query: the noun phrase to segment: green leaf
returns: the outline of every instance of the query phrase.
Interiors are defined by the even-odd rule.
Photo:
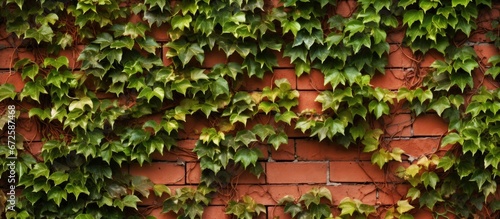
[[[252,128],[252,132],[256,134],[261,140],[262,141],[270,135],[272,135],[276,133],[274,129],[271,125],[267,125],[257,124]]]
[[[287,123],[289,125],[291,125],[291,121],[292,119],[296,119],[299,117],[292,111],[287,111],[283,113],[276,113],[275,116],[275,121],[277,122],[281,121]]]
[[[346,197],[341,200],[339,205],[338,206],[341,210],[340,216],[347,215],[347,214],[351,216],[352,216],[357,209],[356,203],[350,198],[348,197]]]
[[[93,216],[90,214],[79,214],[79,215],[74,218],[77,219],[95,219],[94,216]]]
[[[459,144],[463,144],[464,140],[459,134],[455,133],[451,133],[442,138],[441,147],[448,146],[446,145],[452,144],[452,145],[457,143],[458,142]]]
[[[71,111],[75,110],[73,109],[78,109],[85,110],[85,106],[89,106],[91,110],[93,107],[93,103],[91,99],[89,97],[85,96],[86,97],[82,97],[78,100],[72,101],[68,109]]]
[[[37,76],[39,72],[39,68],[38,64],[34,63],[28,65],[23,67],[21,75],[23,79],[23,80],[27,78],[25,77],[29,77],[31,80],[35,80],[36,74]]]
[[[415,10],[411,9],[413,10],[408,10],[404,13],[403,18],[403,23],[409,24],[408,25],[410,28],[414,22],[419,21],[421,22],[419,23],[423,23],[424,17],[424,12],[421,10]]]
[[[54,35],[53,30],[47,25],[42,25],[40,28],[36,29],[29,29],[26,31],[25,38],[34,38],[37,42],[39,44],[42,42],[51,42]]]
[[[245,169],[251,164],[253,164],[253,166],[255,166],[258,159],[258,158],[262,156],[262,152],[257,148],[240,148],[236,153],[234,157],[235,162],[239,162],[242,163]]]
[[[344,32],[345,32],[349,31],[351,36],[355,33],[362,32],[363,32],[364,28],[365,28],[365,24],[363,24],[363,22],[359,20],[354,20],[354,19],[346,23],[346,24]]]
[[[189,28],[192,21],[192,18],[190,14],[183,16],[179,15],[175,15],[171,20],[171,24],[173,29],[178,29],[182,31],[185,29],[183,28]]]
[[[368,109],[369,107],[369,111],[374,113],[376,119],[380,118],[384,113],[386,115],[389,114],[389,109],[390,111],[388,104],[384,102],[380,102],[375,100],[372,100],[369,104]]]
[[[134,39],[140,36],[140,37],[144,38],[145,36],[145,31],[149,29],[147,25],[143,23],[140,22],[136,23],[132,23],[130,22],[126,24],[125,27],[123,34],[125,36],[129,36],[133,39]]]
[[[421,178],[423,182],[425,187],[431,186],[434,190],[438,181],[439,183],[439,176],[434,172],[424,172],[421,177]]]
[[[463,5],[465,7],[469,4],[470,0],[452,0],[452,7],[457,7],[459,5]]]
[[[14,85],[10,84],[3,84],[1,85],[0,86],[0,101],[2,101],[6,99],[14,99],[14,98],[16,95],[15,89]]]
[[[60,204],[63,199],[66,200],[67,200],[67,192],[58,186],[54,186],[56,187],[52,187],[47,193],[47,200],[54,200],[57,206],[60,206]]]
[[[156,54],[156,49],[160,47],[160,45],[156,42],[154,38],[147,36],[149,37],[141,38],[137,39],[136,41],[140,48],[152,54]]]
[[[52,173],[48,179],[52,180],[53,181],[55,186],[56,186],[60,184],[67,181],[69,177],[69,174],[61,171],[57,171],[57,172]]]
[[[250,143],[257,141],[257,139],[255,135],[252,131],[248,130],[241,130],[243,131],[239,131],[236,135],[235,140],[238,141],[242,142],[245,146],[249,146]]]
[[[137,210],[137,204],[138,202],[142,202],[137,196],[133,195],[126,195],[122,200],[124,206],[133,208]]]
[[[301,29],[301,26],[299,22],[295,21],[283,20],[285,21],[282,21],[281,25],[283,29],[283,34],[288,33],[290,31],[292,32],[294,36],[297,36],[297,32]]]
[[[420,207],[424,206],[424,205],[428,207],[428,208],[432,210],[434,206],[437,202],[441,202],[444,200],[440,197],[442,196],[435,190],[429,190],[431,191],[424,192],[421,196],[419,200],[420,200]]]
[[[30,175],[33,175],[34,177],[35,178],[39,178],[37,177],[44,176],[45,178],[49,178],[50,171],[46,164],[42,163],[37,163],[37,165],[36,163],[31,171],[30,170]]]
[[[270,143],[276,151],[278,149],[280,145],[284,144],[288,144],[288,137],[285,132],[278,132],[280,133],[272,134],[270,135],[268,139],[268,143]]]
[[[413,207],[415,206],[410,205],[408,201],[409,200],[399,200],[397,203],[397,211],[401,214],[405,213],[415,208]]]
[[[406,8],[406,7],[417,2],[416,0],[402,0],[398,2],[398,6],[403,7],[405,10]]]
[[[432,110],[436,111],[436,112],[440,117],[442,113],[445,109],[447,109],[451,107],[451,105],[449,99],[445,96],[441,96],[438,100],[431,101],[431,102],[429,105],[428,109],[432,109]]]
[[[61,56],[56,59],[52,58],[49,57],[44,59],[43,67],[51,66],[55,67],[58,71],[60,67],[64,66],[69,67],[69,61],[67,57],[65,56]]]

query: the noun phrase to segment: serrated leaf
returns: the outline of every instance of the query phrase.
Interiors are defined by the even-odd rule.
[[[277,150],[278,149],[280,145],[289,143],[288,142],[288,136],[283,132],[278,132],[280,133],[272,134],[270,135],[268,139],[268,143],[272,145],[275,150]]]
[[[189,28],[192,21],[192,18],[190,14],[183,16],[179,15],[175,15],[171,20],[171,24],[173,29],[178,29],[182,31],[185,29],[183,28]]]
[[[444,96],[442,96],[437,100],[431,101],[429,105],[428,109],[432,109],[432,110],[436,111],[436,112],[440,117],[442,113],[445,109],[447,109],[451,107],[450,102],[448,98]]]
[[[385,114],[385,115],[389,114],[389,107],[387,103],[383,102],[379,102],[375,100],[372,100],[369,104],[369,111],[374,113],[376,119],[380,118],[381,116]]]
[[[125,25],[125,26],[123,34],[125,36],[130,36],[130,38],[134,39],[140,36],[140,37],[144,38],[145,36],[145,31],[149,29],[147,25],[141,22],[135,23],[130,22]]]
[[[53,30],[47,25],[42,25],[40,28],[36,29],[28,29],[25,34],[25,38],[32,38],[36,40],[39,45],[42,42],[51,42],[54,35]]]
[[[421,177],[421,178],[423,182],[425,187],[431,186],[434,190],[438,181],[439,183],[439,178],[437,174],[433,172],[424,172]]]
[[[405,12],[403,16],[403,23],[409,24],[408,25],[410,28],[414,22],[419,21],[422,23],[424,19],[424,12],[421,10],[413,10],[413,9]]]
[[[78,100],[74,100],[76,101],[71,102],[68,109],[71,111],[75,110],[73,109],[78,109],[85,110],[85,106],[89,106],[92,110],[93,106],[93,103],[91,99],[89,97],[85,96],[86,97],[82,97]]]
[[[287,123],[289,125],[291,125],[291,121],[292,119],[296,119],[299,117],[292,111],[287,111],[283,113],[276,113],[275,116],[275,121],[277,122],[281,121]]]
[[[2,101],[6,99],[14,99],[17,93],[16,94],[14,85],[10,84],[6,83],[8,84],[4,84],[0,85],[0,101]]]
[[[58,207],[64,198],[64,200],[67,200],[67,192],[58,186],[54,186],[56,187],[52,187],[47,193],[47,199],[49,200],[53,200],[56,204]]]
[[[249,146],[250,143],[257,141],[257,139],[255,135],[252,131],[248,130],[241,130],[243,131],[239,131],[236,135],[235,140],[241,142],[246,146]]]
[[[245,169],[251,164],[252,164],[255,166],[258,159],[258,158],[262,156],[262,152],[257,148],[240,148],[235,154],[234,158],[235,162],[239,162],[242,163]]]

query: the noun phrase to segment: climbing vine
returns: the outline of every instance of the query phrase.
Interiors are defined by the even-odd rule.
[[[147,214],[138,209],[137,204],[150,195],[167,196],[163,204],[163,212],[175,212],[181,218],[199,218],[214,196],[230,189],[232,179],[247,170],[258,177],[265,172],[260,161],[263,155],[259,145],[270,145],[275,149],[288,142],[286,128],[293,128],[321,141],[327,138],[346,147],[362,145],[362,152],[372,153],[371,162],[381,168],[386,168],[389,162],[403,162],[406,154],[401,148],[389,148],[384,142],[386,131],[380,124],[391,111],[391,106],[400,103],[414,115],[435,113],[449,122],[448,132],[441,140],[442,151],[419,157],[397,170],[398,175],[411,187],[403,199],[385,209],[385,218],[412,218],[413,209],[427,208],[439,215],[450,213],[467,218],[481,216],[491,218],[499,215],[500,203],[497,190],[500,156],[498,129],[499,125],[500,93],[497,87],[485,87],[484,82],[497,82],[500,71],[500,55],[481,61],[468,38],[483,32],[495,46],[499,46],[498,20],[478,21],[479,12],[496,10],[489,0],[402,0],[361,0],[353,4],[349,14],[337,14],[337,7],[347,2],[339,0],[300,1],[286,0],[279,2],[259,0],[195,0],[177,1],[155,0],[137,1],[85,0],[74,1],[0,0],[0,21],[8,35],[3,39],[12,50],[10,73],[19,72],[26,83],[20,93],[13,84],[0,84],[0,102],[17,106],[43,129],[43,145],[40,156],[34,155],[20,143],[16,145],[18,160],[16,168],[23,191],[14,211],[6,211],[6,218],[146,218]],[[188,117],[207,118],[211,125],[202,129],[193,150],[201,165],[201,178],[199,186],[178,189],[173,193],[166,185],[156,185],[145,177],[125,174],[122,169],[132,164],[142,165],[153,161],[152,154],[173,150],[181,134]],[[286,196],[278,202],[293,218],[360,218],[378,214],[377,206],[367,205],[356,199],[344,198],[338,204],[339,215],[332,214],[333,197],[327,188],[314,188],[298,198]],[[279,67],[277,51],[290,60],[297,76],[311,73],[312,68],[322,72],[327,90],[320,91],[315,101],[321,104],[323,110],[295,112],[300,94],[287,79],[273,79],[272,85],[256,91],[240,89],[247,78],[263,78]],[[398,49],[409,47],[415,55],[411,69],[416,79],[397,91],[371,86],[374,75],[385,73],[391,46],[386,40],[389,32],[402,29],[406,34]],[[253,218],[266,210],[248,195],[228,202],[226,213],[239,218]],[[163,47],[151,34],[154,27],[167,26],[168,41]],[[221,50],[228,60],[206,67],[207,53]],[[443,56],[428,67],[422,67],[422,57],[432,51]],[[6,173],[9,167],[6,159],[1,159],[0,172]],[[59,53],[68,50],[79,55],[73,60]],[[25,58],[20,55],[23,50],[32,51],[34,58]],[[0,125],[5,130],[7,114],[3,110]],[[2,145],[0,155],[8,157],[10,152]],[[162,49],[167,51],[164,57],[158,56]],[[163,65],[166,58],[173,64]]]

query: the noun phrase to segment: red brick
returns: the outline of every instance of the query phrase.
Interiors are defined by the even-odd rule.
[[[424,115],[421,115],[416,118],[413,124],[413,135],[416,136],[440,136],[444,134],[448,131],[448,124],[442,118],[435,114],[428,114]]]
[[[68,58],[69,64],[69,68],[72,69],[80,68],[81,66],[81,61],[77,61],[78,58],[80,54],[83,50],[85,46],[83,45],[79,45],[77,46],[72,48],[68,48],[60,51],[59,56],[64,56]],[[58,57],[53,57],[56,58]]]
[[[153,160],[168,161],[184,162],[187,161],[194,161],[198,160],[197,157],[196,153],[192,151],[194,148],[197,141],[198,140],[180,140],[177,142],[177,146],[171,147],[173,148],[169,151],[166,149],[164,150],[163,155],[157,152],[153,153],[151,156]]]
[[[406,184],[382,184],[384,185],[379,185],[378,190],[378,197],[377,204],[380,205],[393,205],[397,203],[397,201],[404,199],[406,196],[407,192],[411,186]]]
[[[16,134],[21,135],[24,139],[24,141],[29,141],[27,142],[34,141],[41,141],[42,139],[41,131],[40,129],[39,122],[34,118],[29,119],[19,118],[16,122]]]
[[[275,54],[278,61],[278,67],[281,68],[293,68],[294,66],[295,65],[291,64],[291,59],[288,57],[283,57],[283,52],[274,51],[273,49],[273,53]]]
[[[488,63],[488,61],[492,56],[500,54],[499,53],[498,48],[493,44],[487,44],[484,43],[480,44],[474,45],[474,50],[475,50],[478,57],[481,61],[482,64],[486,66],[490,66],[492,65]]]
[[[473,70],[473,75],[474,87],[475,89],[481,87],[479,86],[484,86],[487,88],[485,89],[493,90],[498,89],[496,88],[500,87],[500,83],[494,79],[490,76],[485,76],[485,75],[482,69],[477,68]]]
[[[387,136],[391,137],[400,136],[398,137],[407,136],[411,136],[411,131],[412,119],[411,114],[392,114],[390,115],[386,115],[382,116],[383,120],[379,120],[378,123],[375,123],[375,127],[384,130],[384,135]]]
[[[291,161],[295,159],[295,144],[294,140],[290,140],[289,138],[288,142],[289,143],[285,145],[281,145],[278,149],[279,150],[274,150],[274,147],[271,147],[271,156],[273,160],[280,161]]]
[[[491,38],[490,38],[486,35],[486,31],[482,32],[478,32],[480,31],[476,32],[472,32],[469,38],[467,38],[468,41],[476,43],[481,43],[492,42]],[[486,23],[490,23],[489,21]]]
[[[326,183],[327,177],[327,170],[328,166],[326,162],[267,162],[266,174],[268,183],[272,184],[281,183]]]
[[[304,133],[299,129],[295,129],[296,125],[296,122],[294,121],[292,121],[290,126],[288,125],[284,126],[284,130],[286,134],[287,134],[289,138],[310,137],[310,131],[308,130]]]
[[[29,153],[37,157],[37,159],[43,160],[41,154],[44,142],[24,142],[24,145],[25,149],[29,151]]]
[[[179,129],[179,138],[182,139],[198,139],[201,132],[203,128],[207,127],[211,127],[211,126],[210,122],[206,119],[205,115],[197,114],[193,114],[195,115],[187,115],[186,117],[186,121],[184,124],[184,129]]]
[[[424,55],[422,60],[420,64],[420,67],[429,67],[437,60],[439,60],[444,61],[444,57],[441,53],[434,49],[431,49]]]
[[[387,69],[384,75],[379,73],[374,75],[372,78],[370,83],[375,87],[379,87],[392,90],[396,90],[400,88],[405,86],[405,76],[407,69],[406,71],[401,69]]]
[[[137,164],[131,165],[130,170],[130,175],[139,175],[148,177],[153,183],[158,184],[185,184],[185,167],[176,163],[157,162],[149,164],[145,163],[142,167]]]
[[[267,215],[267,219],[292,219],[291,214],[285,213],[284,211],[284,207],[280,206],[271,206],[267,207],[267,209],[268,214]]]
[[[393,68],[398,67],[402,67],[406,68],[415,67],[414,58],[412,52],[410,48],[397,45],[390,45],[390,48],[387,67],[391,67]]]
[[[146,32],[147,35],[151,36],[158,42],[166,42],[170,40],[170,38],[168,34],[168,28],[167,24],[163,24],[158,27],[155,23],[151,28],[150,31]]]
[[[297,159],[300,161],[304,160],[305,161],[321,161],[326,160],[341,161],[364,160],[371,160],[371,154],[366,153],[362,153],[362,148],[353,145],[347,149],[340,145],[334,143],[328,140],[324,140],[320,142],[316,139],[307,140],[305,139],[296,139],[296,147]]]
[[[25,82],[22,80],[21,73],[17,72],[12,72],[10,73],[7,71],[3,72],[0,72],[0,84],[10,84],[14,85],[15,89],[15,93],[16,92],[20,93],[24,87],[25,86]]]
[[[295,197],[299,197],[303,192],[307,191],[313,187],[310,185],[271,185],[237,185],[228,189],[231,191],[222,191],[217,194],[212,200],[212,205],[226,205],[229,199],[233,199],[236,197],[241,197],[245,195],[248,195],[254,199],[258,203],[265,205],[276,205],[280,199],[287,195],[291,195]]]
[[[338,1],[337,4],[336,10],[336,14],[340,15],[344,17],[349,17],[356,11],[357,7],[357,2],[353,0],[349,0],[345,1]]]
[[[326,186],[330,191],[332,195],[333,203],[334,205],[338,205],[343,198],[348,197],[355,199],[361,200],[363,203],[373,205],[376,203],[377,196],[376,192],[376,188],[373,184],[361,185],[346,185],[342,184],[337,186]]]
[[[290,84],[291,85],[291,89],[296,89],[297,85],[297,81],[294,70],[282,69],[277,69],[272,73],[266,73],[262,79],[260,79],[256,77],[246,78],[243,82],[242,87],[241,85],[240,90],[253,91],[262,91],[265,87],[269,87],[272,88],[276,87],[275,82],[275,81],[279,79],[286,78]]]
[[[147,207],[145,208],[139,209],[140,211],[145,213],[145,215],[147,215],[155,217],[157,219],[177,219],[177,214],[176,216],[173,212],[163,213],[161,212],[163,211],[162,207],[158,207],[151,210],[151,209]]]
[[[231,179],[231,183],[238,184],[265,184],[266,180],[264,179],[266,178],[264,174],[262,174],[259,178],[251,173],[242,169],[240,170],[234,170],[237,172],[235,176]],[[186,183],[189,184],[200,184],[201,172],[200,164],[198,163],[187,163],[186,167],[187,173]],[[265,170],[266,163],[261,163],[261,164]]]
[[[330,84],[324,85],[324,74],[318,70],[316,69],[311,69],[311,70],[310,74],[302,74],[297,80],[297,89],[300,90],[317,90],[315,91],[322,90],[328,90],[332,89],[331,85]]]
[[[479,29],[491,30],[495,28],[497,28],[492,26],[492,20],[495,20],[499,18],[500,16],[500,8],[498,8],[498,5],[495,5],[491,8],[493,9],[485,9],[481,11],[480,12],[476,21],[478,28]]]
[[[398,29],[387,32],[387,35],[386,42],[394,44],[401,44],[403,41],[406,33],[403,28],[399,29]]]
[[[330,182],[357,182],[361,183],[370,182],[382,182],[391,181],[395,179],[392,173],[387,174],[376,165],[370,163],[372,162],[364,161],[359,162],[351,161],[336,161],[334,162],[330,162]]]
[[[315,100],[319,94],[319,92],[315,91],[300,91],[298,101],[299,99],[299,104],[294,109],[295,112],[299,113],[305,110],[314,110],[316,114],[321,114],[322,112],[322,104],[318,102],[315,101]]]
[[[408,138],[406,139],[390,139],[384,142],[391,148],[399,148],[403,150],[406,154],[413,157],[418,157],[427,154],[431,154],[438,150],[440,143],[440,138]]]
[[[225,207],[223,206],[207,206],[209,207],[205,207],[203,212],[202,219],[230,219],[231,217],[231,216],[225,213]]]
[[[205,53],[205,57],[203,62],[202,65],[203,68],[211,68],[217,64],[226,64],[228,60],[227,59],[225,52],[223,50],[219,50],[216,48],[214,48],[214,50],[206,52]]]
[[[0,69],[8,69],[12,67],[16,62],[17,61],[26,58],[33,60],[35,60],[35,57],[34,57],[32,52],[27,50],[23,48],[19,48],[17,51],[13,48],[7,48],[0,50],[0,57],[5,57],[1,59],[0,60]]]

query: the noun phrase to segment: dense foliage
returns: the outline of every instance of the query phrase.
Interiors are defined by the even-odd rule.
[[[360,0],[349,15],[336,14],[337,0],[302,1],[286,0],[276,7],[268,0],[185,0],[181,1],[149,0],[144,1],[84,0],[72,1],[0,0],[0,22],[6,26],[13,49],[28,48],[36,55],[33,60],[13,57],[13,70],[21,72],[27,83],[19,94],[11,84],[0,85],[0,100],[8,104],[29,103],[29,117],[36,118],[44,127],[43,161],[39,160],[22,147],[18,148],[19,185],[24,188],[15,212],[6,212],[9,218],[142,218],[136,204],[152,191],[158,196],[167,194],[163,209],[177,213],[180,218],[199,218],[215,192],[226,187],[238,169],[248,170],[258,176],[264,172],[258,160],[261,154],[256,144],[269,144],[276,148],[288,141],[284,127],[291,126],[321,140],[329,138],[347,147],[362,144],[364,152],[373,152],[372,163],[382,168],[391,161],[402,161],[405,152],[398,148],[392,149],[380,144],[384,131],[373,123],[389,113],[391,103],[401,102],[416,115],[434,111],[449,122],[449,133],[442,140],[442,145],[455,145],[445,154],[424,155],[399,173],[412,186],[406,199],[387,209],[387,218],[411,218],[412,208],[440,209],[439,214],[448,211],[464,217],[479,215],[493,218],[500,206],[500,202],[492,197],[497,191],[500,156],[498,128],[499,124],[500,90],[486,88],[473,80],[483,74],[483,80],[496,80],[500,70],[500,56],[493,56],[485,67],[466,39],[477,31],[489,31],[488,36],[498,45],[498,21],[489,19],[492,28],[484,30],[476,21],[479,11],[493,7],[489,0],[402,0]],[[204,115],[214,126],[204,128],[194,149],[202,169],[201,185],[180,189],[173,194],[165,185],[155,185],[145,178],[121,173],[126,164],[151,162],[151,154],[172,149],[187,117]],[[396,91],[372,87],[369,82],[374,75],[384,73],[390,46],[386,39],[388,32],[406,28],[404,43],[420,56],[432,51],[442,54],[445,60],[434,62],[424,80]],[[274,85],[259,91],[242,91],[238,89],[244,79],[250,77],[261,78],[278,66],[276,50],[290,59],[298,76],[318,68],[331,89],[321,92],[315,101],[322,103],[322,112],[307,111],[297,114],[291,109],[298,104],[298,94],[286,79],[276,80]],[[316,218],[333,217],[330,210],[331,195],[328,190],[318,188],[306,193],[298,200],[288,195],[281,200],[286,212],[295,217]],[[226,212],[240,218],[251,218],[263,211],[261,206],[248,196],[239,201],[230,201]],[[338,207],[341,211],[340,218],[361,217],[376,212],[376,208],[346,197]],[[173,61],[166,67],[157,53],[160,44],[148,34],[153,26],[169,26],[166,57]],[[228,56],[241,58],[207,68],[202,66],[207,51],[221,50]],[[85,46],[76,61],[58,55],[61,50],[77,50],[81,44]],[[271,116],[271,121],[254,124],[257,116]],[[7,160],[1,159],[1,172],[8,171]],[[81,69],[73,69],[69,64],[81,60]],[[7,147],[0,147],[0,154],[8,156]],[[3,113],[1,127],[7,121]],[[129,19],[137,15],[143,20]],[[415,71],[422,70],[417,62]]]

